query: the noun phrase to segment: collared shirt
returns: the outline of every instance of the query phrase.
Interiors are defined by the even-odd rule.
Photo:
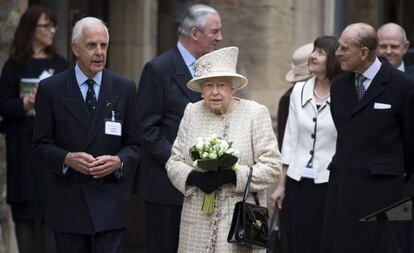
[[[366,77],[366,80],[362,83],[367,91],[372,81],[380,69],[381,67],[381,63],[378,58],[377,56],[375,60],[371,65],[366,71],[361,74],[365,77]]]
[[[329,176],[329,172],[327,168],[336,150],[336,143],[337,133],[330,111],[330,96],[318,109],[313,94],[316,80],[316,76],[305,81],[296,83],[290,96],[289,111],[283,143],[282,150],[282,160],[284,164],[289,165],[287,175],[294,180],[299,181],[305,168],[310,165],[315,169],[315,183],[323,183],[328,182]]]
[[[76,64],[75,69],[75,74],[78,85],[82,94],[84,100],[86,100],[86,96],[88,88],[88,86],[86,82],[89,78],[82,72],[78,65],[79,64]],[[102,79],[102,71],[100,71],[91,79],[93,79],[95,83],[94,85],[94,89],[97,100],[98,100],[100,90]]]
[[[182,56],[187,67],[193,77],[194,77],[195,71],[195,66],[194,66],[196,59],[181,43],[181,42],[178,41],[177,46],[179,51]]]
[[[403,72],[405,72],[405,66],[403,60],[401,64],[397,69]]]

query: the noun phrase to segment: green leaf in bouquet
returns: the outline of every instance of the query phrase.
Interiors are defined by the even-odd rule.
[[[218,166],[224,168],[230,168],[235,164],[237,163],[238,159],[238,157],[234,156],[235,155],[225,153],[219,160]]]
[[[191,147],[189,151],[190,151],[190,156],[192,159],[194,161],[198,159],[201,159],[200,155],[196,148],[196,146],[195,145]]]
[[[217,170],[219,166],[219,159],[210,159],[208,160],[198,160],[197,165],[200,168],[209,171],[217,171]]]

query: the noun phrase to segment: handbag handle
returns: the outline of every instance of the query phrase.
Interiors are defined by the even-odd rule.
[[[251,181],[252,177],[253,169],[252,167],[248,168],[250,169],[247,181],[244,192],[243,198],[243,202],[246,202],[249,191]],[[256,204],[256,205],[260,205],[259,199],[256,191],[251,194],[253,194]]]

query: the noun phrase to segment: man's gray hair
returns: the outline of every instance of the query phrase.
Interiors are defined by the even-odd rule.
[[[91,27],[102,26],[104,27],[107,34],[108,41],[109,43],[109,34],[108,29],[103,21],[97,18],[93,17],[86,17],[76,22],[73,29],[71,42],[74,43],[78,43],[80,40],[82,36],[82,30],[86,27]]]
[[[202,4],[196,4],[187,9],[183,15],[181,19],[180,25],[178,29],[179,34],[186,35],[184,36],[189,36],[192,29],[192,28],[196,28],[203,33],[206,25],[206,18],[208,14],[210,14],[219,15],[217,11],[213,8],[209,6]]]

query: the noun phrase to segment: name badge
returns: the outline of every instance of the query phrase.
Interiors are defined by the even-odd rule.
[[[116,121],[115,120],[115,114],[113,110],[112,113],[112,119],[110,120],[106,120],[105,123],[105,134],[109,135],[120,136],[122,135],[122,126],[120,122]]]
[[[301,177],[313,179],[316,177],[316,170],[314,168],[310,167],[309,168],[308,166],[304,168],[302,172]]]

